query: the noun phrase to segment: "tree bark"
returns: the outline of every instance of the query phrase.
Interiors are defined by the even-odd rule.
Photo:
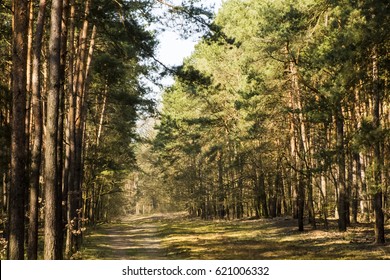
[[[74,89],[74,67],[75,49],[74,45],[75,31],[74,21],[75,13],[75,0],[70,0],[70,6],[69,37],[69,51],[68,62],[70,66],[68,69],[68,96],[69,102],[67,139],[69,144],[67,148],[66,156],[66,162],[64,184],[67,191],[67,228],[65,250],[65,257],[70,258],[73,252],[73,247],[74,242],[72,241],[73,237],[72,230],[69,226],[70,226],[75,215],[77,206],[74,205],[74,177],[75,169],[74,171],[75,155],[75,123],[76,101],[76,95]]]
[[[78,52],[75,64],[75,70],[72,76],[69,90],[74,89],[70,97],[69,122],[69,127],[70,149],[69,153],[68,202],[67,217],[68,227],[65,253],[68,258],[79,248],[79,240],[72,233],[72,231],[78,231],[77,227],[78,223],[77,218],[79,216],[77,212],[81,207],[81,192],[82,170],[82,151],[84,128],[84,115],[83,117],[85,94],[84,94],[88,63],[88,48],[87,39],[89,23],[88,18],[91,6],[91,0],[87,0],[85,4],[84,19],[82,28],[79,35]],[[70,41],[73,46],[74,26],[72,21],[70,28]],[[71,2],[71,19],[74,14],[74,1]],[[74,52],[72,50],[72,62]],[[91,41],[95,38],[93,34]]]
[[[90,12],[91,2],[90,0],[87,0],[85,4],[85,16],[82,29],[80,33],[79,44],[79,48],[78,63],[78,68],[75,74],[76,109],[75,116],[75,143],[74,166],[74,193],[75,205],[78,209],[80,207],[81,195],[80,191],[81,189],[82,167],[82,148],[84,128],[84,121],[83,112],[85,97],[84,93],[87,63],[87,39],[89,22],[88,20],[88,16]]]
[[[29,12],[28,20],[27,43],[27,50],[26,73],[26,123],[25,127],[26,131],[26,149],[28,157],[27,162],[31,161],[30,160],[30,135],[32,127],[32,108],[31,104],[32,100],[31,90],[32,86],[32,59],[33,37],[34,11],[33,0],[28,3],[28,14]],[[28,188],[26,191],[26,202],[28,205]],[[26,170],[29,173],[29,166],[27,163]],[[28,240],[28,234],[27,236],[27,242]]]
[[[338,223],[338,227],[339,231],[346,231],[347,227],[347,220],[346,213],[347,215],[346,204],[346,185],[345,162],[344,139],[344,120],[341,103],[340,97],[339,96],[336,102],[335,114],[336,130],[336,142],[337,154],[338,176],[338,191],[339,189],[338,198],[338,216],[339,214]]]
[[[374,147],[374,178],[375,182],[374,189],[374,198],[373,205],[374,203],[375,221],[375,242],[378,244],[384,244],[385,242],[384,219],[384,215],[382,207],[383,192],[382,189],[382,174],[381,143],[381,139],[377,137],[375,140]],[[373,88],[373,123],[374,129],[379,130],[381,125],[380,124],[381,93],[379,87],[379,80],[378,57],[378,53],[377,46],[374,46],[372,58],[373,64],[372,70]]]
[[[49,73],[50,71],[47,102],[47,113],[45,143],[45,229],[44,259],[60,259],[62,250],[59,245],[61,232],[58,231],[58,219],[62,219],[58,215],[58,207],[61,207],[61,201],[59,201],[59,195],[57,167],[57,148],[58,116],[60,87],[61,81],[60,82],[61,25],[63,0],[53,0],[51,10],[51,21],[49,45]]]
[[[29,210],[28,249],[27,251],[29,259],[37,259],[38,241],[38,205],[39,183],[42,153],[41,154],[42,144],[43,123],[42,108],[40,75],[42,41],[44,28],[46,0],[41,0],[39,4],[39,9],[36,26],[36,29],[33,46],[32,86],[32,114],[34,122],[33,138],[33,142],[31,156],[31,161],[30,200]]]
[[[289,58],[289,71],[291,83],[290,92],[290,105],[293,111],[292,117],[291,138],[292,138],[291,143],[296,146],[292,148],[292,169],[297,169],[292,172],[296,172],[297,182],[295,182],[296,194],[296,207],[298,222],[298,231],[304,231],[305,190],[306,181],[303,174],[305,167],[304,160],[306,156],[306,129],[303,120],[302,105],[300,99],[300,89],[297,65],[296,64],[296,59]],[[290,50],[287,43],[286,50],[287,54],[289,55]]]
[[[12,66],[12,118],[11,125],[12,129],[11,136],[11,181],[9,207],[9,230],[8,259],[24,259],[24,230],[25,192],[28,186],[28,182],[26,174],[27,155],[26,144],[26,132],[25,128],[26,114],[26,86],[27,46],[28,12],[28,0],[15,0],[13,3],[13,13]]]

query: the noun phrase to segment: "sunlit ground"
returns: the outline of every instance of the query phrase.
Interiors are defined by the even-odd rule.
[[[221,259],[390,259],[390,245],[381,246],[373,244],[374,229],[371,224],[359,224],[349,228],[347,232],[343,233],[337,232],[336,221],[330,221],[330,229],[325,231],[320,223],[316,231],[308,225],[303,233],[297,232],[297,222],[292,219],[272,219],[229,221],[205,221],[187,218],[183,213],[175,215],[158,215],[143,217],[134,217],[115,223],[99,225],[95,230],[90,231],[84,242],[84,249],[79,256],[83,259]],[[389,239],[390,226],[386,227],[387,238]]]

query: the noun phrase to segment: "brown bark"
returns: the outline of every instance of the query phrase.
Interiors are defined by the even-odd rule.
[[[342,111],[340,96],[337,101],[335,111],[336,133],[337,162],[338,168],[338,216],[339,214],[338,223],[338,227],[339,231],[346,231],[347,227],[347,216],[346,201],[347,197],[346,188],[345,160],[344,141],[344,117]]]
[[[24,222],[25,192],[28,186],[28,182],[26,174],[27,155],[26,144],[26,132],[25,128],[26,114],[26,81],[27,51],[28,8],[28,0],[15,0],[13,3],[13,26],[12,51],[12,76],[13,80],[12,87],[12,119],[11,124],[12,128],[11,137],[11,182],[9,204],[9,237],[8,250],[7,254],[9,259],[24,259]]]
[[[304,231],[305,189],[306,181],[303,174],[305,167],[304,160],[306,156],[307,147],[306,134],[306,129],[303,120],[302,107],[300,99],[300,89],[297,65],[296,64],[296,59],[290,58],[289,65],[288,64],[289,69],[291,86],[290,91],[290,105],[293,111],[292,118],[291,138],[293,138],[291,142],[296,147],[292,147],[292,155],[293,159],[292,166],[296,175],[297,181],[294,183],[296,191],[296,212],[298,220],[298,231]],[[289,49],[287,44],[286,50],[289,54]]]
[[[96,140],[96,147],[98,147],[100,143],[100,139],[102,134],[104,118],[105,116],[106,107],[108,91],[108,85],[105,85],[105,88],[103,94],[103,102],[99,119],[98,127],[97,131]]]
[[[78,230],[79,221],[76,221],[79,216],[78,212],[81,207],[82,162],[83,139],[86,117],[86,106],[85,102],[86,96],[85,92],[87,88],[86,83],[93,50],[96,31],[96,27],[93,28],[89,46],[90,50],[88,53],[88,31],[89,25],[88,16],[90,12],[91,5],[91,1],[87,0],[85,4],[84,19],[82,28],[79,35],[78,52],[76,60],[75,72],[73,74],[73,87],[74,93],[70,100],[72,105],[69,112],[70,126],[69,132],[70,142],[70,152],[69,157],[70,161],[68,186],[69,190],[68,195],[68,226],[72,224],[67,233],[66,254],[68,258],[79,248],[79,239],[72,235],[71,230]]]
[[[61,207],[61,201],[59,201],[59,195],[57,167],[57,150],[58,114],[60,87],[60,52],[62,8],[63,4],[63,0],[53,0],[51,10],[51,21],[49,45],[49,73],[50,71],[47,102],[47,113],[45,143],[45,215],[44,259],[60,259],[62,250],[59,245],[61,232],[58,231],[58,212],[58,207]]]
[[[88,48],[87,43],[88,28],[89,24],[88,17],[90,11],[91,1],[87,0],[85,6],[85,17],[80,35],[79,41],[78,68],[75,74],[76,77],[75,82],[76,102],[75,123],[75,143],[74,166],[74,188],[75,204],[76,208],[80,208],[81,196],[80,190],[81,188],[82,166],[82,148],[84,128],[83,118],[83,112],[85,97],[84,93],[85,85],[87,62],[87,52]]]
[[[38,241],[38,205],[39,181],[42,153],[41,154],[42,144],[43,122],[42,109],[40,73],[42,41],[44,28],[46,0],[40,0],[34,40],[33,45],[33,55],[32,78],[32,116],[34,121],[33,140],[31,155],[31,166],[30,195],[29,200],[30,202],[29,209],[28,248],[27,253],[29,259],[37,259]]]
[[[381,139],[377,138],[374,144],[374,177],[375,183],[374,187],[375,189],[373,201],[374,206],[375,218],[375,242],[378,244],[385,244],[384,218],[383,208],[382,174],[382,170]],[[374,46],[373,51],[372,59],[373,63],[372,69],[373,89],[373,123],[374,129],[379,130],[381,125],[380,122],[381,93],[379,87],[378,51],[376,46]]]
[[[74,171],[75,143],[75,121],[76,101],[76,97],[74,89],[74,73],[73,71],[74,67],[75,49],[74,45],[75,31],[74,21],[75,13],[75,0],[70,0],[70,16],[68,32],[69,34],[69,51],[68,62],[70,66],[68,69],[68,98],[69,106],[68,117],[67,142],[70,144],[67,146],[65,166],[64,185],[67,190],[67,224],[68,226],[66,235],[65,254],[65,258],[70,258],[72,254],[74,241],[72,241],[73,237],[72,231],[69,227],[76,212],[75,208],[77,208],[74,204]]]
[[[31,119],[32,117],[32,108],[31,104],[32,100],[31,92],[32,82],[32,58],[33,38],[33,34],[34,12],[34,8],[33,1],[30,1],[28,8],[29,15],[28,18],[27,44],[27,51],[26,74],[26,114],[26,127],[25,125],[26,133],[26,150],[30,152],[30,135],[32,123]],[[28,189],[26,195],[26,200],[28,197]],[[27,156],[30,156],[29,152]],[[29,167],[27,164],[27,170]],[[27,202],[28,204],[28,199]]]
[[[302,174],[299,174],[298,177],[298,184],[297,188],[298,188],[297,192],[297,196],[298,224],[298,231],[304,231],[304,215],[305,195],[305,190],[304,179]]]

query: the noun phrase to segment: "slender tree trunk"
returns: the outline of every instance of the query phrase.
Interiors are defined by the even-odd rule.
[[[374,206],[375,218],[375,242],[378,244],[385,244],[384,221],[383,205],[382,176],[382,172],[381,170],[382,166],[381,143],[381,139],[377,138],[374,144],[374,178],[375,182],[374,189],[374,200],[373,202]],[[373,62],[372,72],[373,84],[373,121],[374,129],[379,130],[381,125],[380,122],[381,93],[379,87],[378,53],[377,46],[375,46],[373,50],[372,60]]]
[[[45,143],[45,218],[44,259],[57,259],[61,258],[62,248],[59,248],[60,242],[60,236],[61,232],[58,231],[58,219],[62,218],[58,216],[58,207],[61,207],[61,201],[58,200],[59,196],[57,165],[57,151],[58,117],[60,86],[61,82],[60,80],[61,28],[62,12],[63,0],[53,0],[51,10],[51,20],[49,46],[49,73],[50,71],[47,102],[47,113]]]
[[[322,206],[322,210],[324,217],[324,228],[327,229],[329,228],[328,223],[328,201],[327,182],[326,178],[324,174],[321,174],[321,179],[320,177],[321,183],[321,188]]]
[[[267,205],[267,199],[265,189],[265,175],[263,171],[261,171],[259,175],[258,182],[259,185],[258,188],[261,204],[262,216],[266,218],[270,217],[269,216],[269,213]]]
[[[291,116],[290,121],[290,161],[292,166],[290,169],[290,187],[292,195],[291,194],[292,214],[293,218],[296,219],[298,218],[298,205],[297,201],[298,197],[297,190],[298,190],[297,183],[298,185],[297,170],[297,161],[296,142],[295,131],[294,116]],[[290,105],[293,106],[292,96]]]
[[[82,166],[82,150],[84,127],[83,116],[83,112],[85,97],[84,92],[85,86],[87,59],[87,42],[88,28],[89,24],[88,17],[90,11],[91,1],[87,0],[85,3],[85,17],[79,40],[79,53],[78,60],[79,60],[77,72],[75,73],[76,77],[76,81],[75,85],[76,95],[75,130],[75,143],[74,166],[74,194],[75,200],[74,204],[77,210],[80,206],[81,200],[81,196]]]
[[[32,60],[33,38],[34,11],[33,1],[30,1],[28,9],[29,14],[28,18],[27,45],[26,80],[26,91],[27,95],[26,96],[26,123],[25,127],[26,131],[26,149],[28,158],[27,161],[26,171],[29,172],[30,152],[30,135],[32,127],[32,108],[31,104],[32,100],[32,96],[31,92],[32,86]],[[28,205],[29,199],[28,201],[29,191],[30,190],[26,189],[26,204]],[[27,240],[28,243],[28,234],[26,234]]]
[[[96,147],[98,147],[100,143],[100,139],[102,134],[104,120],[106,107],[108,91],[108,86],[106,83],[105,88],[103,94],[103,102],[99,119],[98,128],[96,138]]]
[[[309,221],[312,226],[313,230],[317,228],[316,219],[315,215],[316,215],[314,206],[313,187],[312,179],[312,175],[309,171],[308,185],[307,187],[308,203]]]
[[[304,179],[302,174],[299,174],[298,177],[298,184],[297,188],[298,188],[297,192],[297,196],[298,222],[298,231],[304,231],[304,216],[305,196],[305,188]]]
[[[58,200],[61,201],[61,207],[57,208],[58,213],[57,214],[59,218],[57,226],[60,234],[59,243],[59,247],[63,249],[64,241],[64,236],[66,220],[66,204],[67,190],[64,190],[65,187],[64,182],[64,167],[65,163],[64,154],[64,138],[65,108],[65,88],[66,90],[65,83],[66,62],[67,54],[67,34],[68,30],[67,26],[69,15],[69,0],[63,0],[63,6],[61,24],[60,53],[60,82],[59,107],[58,130],[57,140],[58,142],[57,146],[58,172],[57,170],[58,178]],[[63,258],[62,251],[61,252],[61,258]]]
[[[76,96],[74,88],[74,63],[75,53],[74,40],[75,28],[74,24],[75,10],[75,5],[74,0],[70,0],[69,37],[69,53],[68,60],[69,58],[68,77],[68,93],[69,104],[68,119],[68,144],[69,142],[67,153],[67,173],[65,177],[67,185],[67,227],[65,251],[65,257],[70,258],[74,250],[72,249],[74,243],[71,225],[76,213],[77,206],[75,204],[74,192],[75,160],[75,125],[76,103]]]
[[[26,81],[27,51],[28,8],[28,0],[15,0],[13,3],[13,32],[12,47],[13,51],[12,56],[12,94],[12,118],[11,125],[12,129],[11,136],[11,181],[9,207],[9,230],[8,259],[24,259],[24,230],[25,192],[28,187],[28,182],[26,174],[27,155],[26,144],[26,132],[25,128],[26,114]]]
[[[44,25],[45,18],[46,0],[41,0],[39,4],[39,9],[36,26],[37,26],[34,39],[33,48],[33,58],[32,81],[32,113],[34,121],[33,142],[31,156],[31,179],[30,190],[29,221],[28,254],[28,259],[37,259],[38,241],[38,205],[39,183],[42,152],[41,154],[42,144],[43,123],[42,108],[40,76],[41,54]]]
[[[260,218],[260,212],[261,202],[259,193],[259,189],[258,174],[256,166],[253,171],[253,185],[254,183],[253,192],[253,202],[255,210],[255,218]]]
[[[295,185],[297,198],[296,200],[296,204],[298,223],[298,231],[304,231],[304,218],[305,196],[305,187],[306,181],[303,174],[305,167],[304,160],[306,156],[306,130],[303,121],[302,107],[300,99],[300,88],[296,60],[289,58],[289,70],[291,82],[290,95],[290,100],[291,108],[298,111],[298,113],[293,112],[292,119],[292,126],[291,131],[293,140],[290,142],[296,146],[292,148],[293,166],[294,170],[297,174],[297,181]],[[288,44],[286,50],[288,55],[289,53]]]
[[[339,97],[336,106],[335,114],[336,128],[336,139],[337,153],[338,175],[338,216],[339,214],[338,223],[338,227],[339,231],[346,231],[347,227],[347,220],[346,213],[347,215],[346,206],[346,185],[345,162],[344,139],[344,122],[342,110],[341,101]]]
[[[351,218],[351,223],[355,223],[354,224],[358,223],[358,215],[359,197],[359,188],[358,181],[356,177],[356,170],[354,170],[354,174],[353,183],[352,188],[353,186],[352,193],[352,200],[351,211],[352,209]],[[355,158],[354,160],[354,164],[356,164]]]
[[[224,204],[225,198],[224,182],[223,177],[223,152],[221,149],[218,154],[218,187],[217,194],[218,192],[217,201],[217,211],[220,219],[222,219],[225,217],[226,213]]]
[[[85,95],[84,91],[86,87],[85,83],[87,74],[88,64],[88,48],[87,39],[89,23],[88,18],[91,6],[91,1],[87,0],[85,4],[84,19],[82,28],[79,35],[78,52],[76,61],[75,70],[72,76],[72,84],[73,92],[70,98],[69,123],[70,151],[69,161],[70,159],[68,186],[68,214],[67,212],[68,228],[66,246],[65,252],[68,258],[79,248],[79,238],[72,235],[72,230],[77,230],[78,221],[76,221],[78,216],[77,212],[81,207],[81,193],[82,171],[82,152],[84,128],[84,118],[83,114],[85,103]],[[71,15],[74,14],[74,3],[72,0],[71,5]],[[70,33],[73,37],[73,24],[71,21]],[[74,42],[70,38],[71,45]],[[94,31],[92,37],[94,41]]]

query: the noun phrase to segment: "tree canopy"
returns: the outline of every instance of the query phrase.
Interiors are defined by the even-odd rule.
[[[388,52],[389,44],[388,26],[389,4],[384,1],[267,1],[246,1],[232,0],[224,2],[213,23],[224,36],[213,36],[213,31],[197,45],[194,52],[185,62],[177,75],[175,84],[164,93],[160,122],[157,126],[157,135],[153,143],[154,165],[163,175],[161,184],[169,191],[181,194],[182,200],[189,212],[207,219],[222,218],[240,218],[244,216],[271,217],[291,215],[297,218],[300,231],[306,217],[314,228],[321,222],[326,226],[329,216],[338,217],[340,230],[345,231],[350,222],[375,219],[376,242],[384,243],[383,213],[388,212],[389,146]]]

